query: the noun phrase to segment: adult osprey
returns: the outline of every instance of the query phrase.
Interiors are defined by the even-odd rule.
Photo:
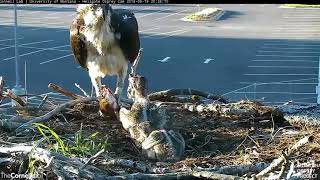
[[[107,75],[117,75],[117,85],[115,95],[118,100],[119,101],[123,86],[127,74],[128,62],[132,63],[136,58],[140,48],[140,43],[138,31],[138,23],[133,13],[128,10],[122,9],[112,9],[109,5],[103,4],[98,5],[94,4],[88,5],[79,5],[77,8],[76,16],[70,28],[70,43],[76,61],[81,67],[85,68],[88,72],[95,90],[97,96],[100,96],[101,78],[103,78]]]

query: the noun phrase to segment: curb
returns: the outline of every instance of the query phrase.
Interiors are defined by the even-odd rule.
[[[320,9],[320,7],[310,7],[312,6],[308,7],[299,7],[291,6],[281,5],[277,8],[290,9]]]
[[[217,21],[218,20],[225,14],[225,11],[221,9],[217,8],[215,9],[217,10],[209,14],[202,14],[200,13],[206,10],[210,8],[208,8],[206,9],[205,9],[199,12],[192,14],[190,15],[193,15],[198,16],[205,15],[209,17],[206,19],[202,19],[196,20],[187,18],[189,15],[182,18],[179,20],[190,22],[204,22],[208,21],[213,20]],[[214,14],[215,12],[216,14],[212,16],[210,15]],[[220,11],[218,12],[216,13],[216,11]]]
[[[218,20],[224,15],[226,11],[223,10],[221,11],[216,15],[212,18],[217,21]]]

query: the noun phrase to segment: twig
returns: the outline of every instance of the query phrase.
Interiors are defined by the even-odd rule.
[[[136,74],[136,72],[137,66],[141,58],[143,50],[143,48],[140,48],[140,49],[136,58],[134,61],[134,62],[131,68],[131,72],[130,76],[135,76]]]
[[[42,107],[47,100],[48,99],[48,95],[45,95],[42,100],[40,104],[38,106],[39,109]]]
[[[135,162],[131,160],[123,159],[114,159],[107,161],[105,160],[99,161],[99,164],[103,165],[112,166],[117,166],[124,167],[128,168],[135,169],[141,172],[147,172],[149,171],[145,163],[141,162]]]
[[[263,162],[259,162],[259,163],[246,164],[240,165],[234,165],[218,167],[206,168],[197,167],[191,170],[202,171],[206,171],[215,172],[221,174],[234,175],[232,174],[242,175],[246,174],[250,172],[258,172],[266,168],[269,164]]]
[[[8,156],[12,156],[12,154],[20,154],[24,156],[29,155],[33,158],[46,164],[51,170],[55,174],[62,179],[73,179],[78,176],[80,180],[81,179],[107,179],[111,175],[106,171],[101,170],[93,166],[88,165],[87,169],[81,170],[79,167],[83,166],[83,163],[77,158],[69,158],[58,153],[51,152],[47,150],[40,148],[32,146],[11,146],[9,147],[0,147],[0,154]],[[17,156],[13,156],[13,157],[17,159]]]
[[[99,156],[106,151],[104,150],[106,149],[103,149],[101,150],[93,156],[89,158],[87,162],[81,167],[79,168],[82,169],[83,169],[88,165]]]
[[[294,152],[298,150],[303,146],[311,142],[313,142],[314,138],[313,136],[306,136],[300,140],[291,147],[290,147],[285,155],[289,158]],[[268,173],[273,171],[275,169],[285,161],[285,158],[282,154],[281,156],[274,160],[273,161],[269,166],[256,175],[257,178],[260,179]]]
[[[9,89],[8,88],[6,92],[4,92],[4,96],[8,97],[12,99],[17,102],[20,106],[25,107],[26,105],[25,101],[20,97],[18,96]]]
[[[35,118],[25,123],[18,127],[15,131],[16,133],[20,132],[24,129],[31,126],[33,122],[34,123],[37,122],[42,122],[42,123],[47,121],[53,116],[59,113],[66,108],[70,106],[74,106],[76,104],[81,103],[88,102],[96,100],[96,98],[90,97],[86,97],[88,98],[83,98],[69,101],[69,102],[64,103],[56,107],[51,111],[42,116],[38,117]]]
[[[303,146],[309,143],[313,142],[314,138],[313,136],[307,136],[303,138],[293,145],[288,151],[287,156],[288,156],[295,152],[296,151],[297,151]]]
[[[187,88],[189,89],[170,89],[153,93],[149,94],[148,97],[151,101],[157,100],[161,100],[161,101],[165,100],[168,96],[187,95],[196,95],[204,98],[213,100],[217,100],[224,103],[228,103],[226,102],[228,101],[220,96],[209,93],[203,92],[198,90]]]
[[[281,169],[278,176],[278,179],[282,179],[281,178],[284,174],[286,168],[288,164],[288,160],[286,155],[283,151],[281,156],[283,156],[284,161],[282,163]]]
[[[190,172],[177,172],[173,173],[157,174],[151,174],[137,173],[119,176],[112,176],[107,179],[109,180],[128,179],[134,179],[147,180],[151,179],[166,180],[188,179],[193,179],[197,178],[206,179],[233,180],[243,180],[244,178],[237,176],[228,175],[220,174],[214,172],[202,171],[192,171]]]
[[[90,97],[87,93],[87,92],[82,89],[79,84],[75,83],[75,85],[86,97]]]
[[[52,89],[54,91],[59,92],[59,93],[68,97],[72,99],[76,99],[81,98],[80,96],[73,93],[67,90],[62,88],[59,86],[52,83],[51,82],[48,86],[48,88]]]
[[[3,92],[4,84],[4,80],[2,76],[0,76],[0,105],[3,99]]]
[[[290,179],[290,178],[292,175],[294,171],[294,162],[291,162],[290,168],[287,174],[286,179]]]

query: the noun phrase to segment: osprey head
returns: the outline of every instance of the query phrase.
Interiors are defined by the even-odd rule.
[[[102,25],[103,21],[105,21],[107,16],[112,13],[111,12],[112,10],[110,6],[106,4],[82,4],[77,7],[77,14],[81,16],[84,20],[86,26],[90,28],[95,28]]]

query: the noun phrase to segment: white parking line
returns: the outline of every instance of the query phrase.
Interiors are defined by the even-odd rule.
[[[303,23],[294,22],[290,23],[292,22],[286,22],[283,27],[288,27],[286,26],[295,27],[319,27],[320,25],[318,24],[313,24],[302,22]]]
[[[69,32],[69,29],[64,29],[55,31],[56,32],[65,32],[65,31]]]
[[[61,25],[59,24],[64,25],[65,22],[46,22],[48,23],[42,22],[38,22],[40,21],[34,22],[29,22],[31,21],[22,23],[20,24],[32,24],[47,25]]]
[[[295,46],[308,47],[320,47],[320,44],[293,44],[279,43],[280,44],[276,43],[266,43],[262,45],[267,46],[290,46],[297,47]]]
[[[312,48],[300,47],[296,48],[292,47],[294,48],[290,48],[276,47],[260,47],[263,49],[270,49],[285,50],[319,50],[319,48]]]
[[[15,40],[15,38],[11,38],[9,39],[0,39],[0,42],[5,41],[11,41]],[[24,39],[24,37],[20,37],[19,39],[18,37],[18,41],[20,39]]]
[[[320,35],[320,31],[310,32],[311,31],[307,32],[305,31],[304,33],[303,31],[297,32],[290,32],[286,31],[288,32],[274,32],[270,34],[277,35]]]
[[[158,33],[144,36],[141,37],[146,38],[156,36],[165,35],[169,34],[169,35],[176,32],[182,32],[186,30],[181,30],[183,29],[179,30],[178,30],[166,32]]]
[[[306,35],[298,34],[300,35],[290,34],[292,35],[289,34],[285,35],[276,35],[270,36],[270,38],[285,39],[298,39],[296,40],[311,39],[318,38],[320,34],[319,35],[305,34]]]
[[[187,30],[183,31],[169,35],[162,37],[149,37],[152,39],[163,39],[168,38],[174,36],[180,35],[191,31],[192,30]]]
[[[9,27],[1,27],[1,30],[13,28],[15,26],[9,25],[7,26]]]
[[[31,11],[29,12],[25,12],[24,15],[29,15],[42,12],[44,11]]]
[[[6,46],[8,47],[0,48],[0,51],[3,50],[15,47],[16,46]]]
[[[284,74],[286,73],[281,74],[277,73],[271,74],[273,73],[260,73],[262,74],[256,73],[247,73],[249,74],[245,74],[243,75],[252,76],[318,76],[318,74]]]
[[[247,66],[250,68],[290,68],[301,69],[299,68],[304,69],[318,69],[318,67],[303,66]]]
[[[21,54],[20,57],[26,56],[32,54],[33,54],[41,52],[46,51],[50,48],[45,48],[40,50],[29,52],[30,53]],[[11,58],[7,58],[0,60],[2,61],[6,61],[16,58],[14,57],[9,57]],[[58,48],[67,46],[65,45],[61,45],[63,46],[59,46],[51,47],[50,49]]]
[[[320,61],[305,60],[293,60],[289,59],[291,60],[286,59],[282,60],[278,59],[280,60],[253,60],[251,61],[260,62],[308,62],[317,63]]]
[[[55,13],[50,13],[45,16],[50,16],[55,15],[60,13],[62,12],[53,12]]]
[[[256,84],[260,86],[261,85],[271,85],[269,84],[273,85],[271,84],[282,85],[310,85],[319,84],[317,83],[305,83],[301,82],[303,83],[297,82],[287,82],[289,83],[283,82],[285,83],[279,82],[272,82],[268,83],[256,82],[240,82],[240,84],[248,85],[249,84]]]
[[[319,19],[319,16],[286,16],[282,18],[293,19]]]
[[[147,32],[150,31],[160,29],[159,27],[154,27],[156,28],[152,28],[144,30],[139,31],[139,33]]]
[[[311,26],[281,26],[283,27],[274,28],[274,30],[299,30],[303,31],[304,29],[304,31],[311,30],[319,30],[315,28],[317,27]],[[312,29],[309,28],[314,28]]]
[[[43,40],[45,41],[40,41],[28,43],[20,44],[20,46],[29,45],[34,44],[38,44],[47,42],[51,42],[55,40]]]
[[[50,29],[50,27],[36,27],[38,28],[28,29],[29,30],[33,31],[45,29]]]
[[[141,16],[136,16],[136,18],[140,18],[152,15],[158,13],[170,10],[172,8],[168,8],[168,9],[161,10],[150,13],[145,14]]]
[[[66,16],[69,16],[67,17],[74,16],[76,15],[76,13],[73,13]]]
[[[0,23],[3,24],[14,24],[14,21],[13,20],[9,20],[7,21],[1,21]]]
[[[301,52],[297,51],[299,52],[295,51],[273,51],[263,50],[259,50],[256,52],[263,53],[297,53],[299,54],[302,53],[300,54],[311,53],[311,54],[316,53],[314,54],[320,53],[320,52],[308,52],[300,51]]]
[[[320,57],[318,56],[294,56],[280,55],[255,55],[258,56],[264,56],[277,57]]]
[[[187,11],[187,10],[188,9],[184,10],[174,13],[168,15],[158,18],[154,19],[154,21],[158,21],[162,19],[168,18],[168,17],[176,15],[181,13]]]
[[[127,9],[131,11],[135,14],[140,13],[142,11],[149,10],[149,7],[145,7],[145,8],[140,9],[136,11],[130,10],[130,8],[125,8],[123,9]]]
[[[72,56],[74,54],[69,54],[64,56],[63,56],[53,59],[46,61],[40,63],[40,65],[44,64],[55,61],[61,59],[62,59],[66,57]]]
[[[65,52],[70,52],[70,50],[64,50],[53,48],[42,48],[30,46],[19,45],[19,47],[21,47],[30,49],[34,49],[45,50],[43,49],[48,50],[58,51]],[[0,46],[6,46],[5,48],[1,48],[0,50],[5,49],[16,47],[13,45],[0,44]],[[66,45],[64,47],[68,46],[70,45]]]
[[[319,78],[304,78],[302,79],[287,80],[283,81],[271,82],[267,82],[259,83],[259,84],[256,82],[255,82],[251,84],[253,85],[255,83],[257,85],[261,84],[276,83],[284,83],[295,82],[299,82],[309,80],[316,80]]]
[[[256,91],[252,92],[250,91],[246,92],[242,92],[238,91],[239,92],[233,92],[235,93],[239,93],[244,94],[249,93],[247,94],[251,93],[249,94],[253,93],[262,94],[285,94],[300,95],[313,95],[317,93],[307,92],[301,92],[303,93],[295,92],[282,92],[272,91],[268,92]]]
[[[282,105],[288,102],[289,101],[283,102],[285,101],[281,101],[269,102],[263,101],[264,104],[268,104],[275,105],[275,104]],[[316,105],[316,103],[307,102],[295,101],[294,103],[298,104],[311,105]]]
[[[35,17],[21,16],[20,15],[20,20],[23,21],[36,20],[43,20],[54,19],[58,19],[62,18],[58,16],[54,17],[56,16],[51,17],[47,17],[43,18]],[[24,22],[20,22],[22,23]]]

